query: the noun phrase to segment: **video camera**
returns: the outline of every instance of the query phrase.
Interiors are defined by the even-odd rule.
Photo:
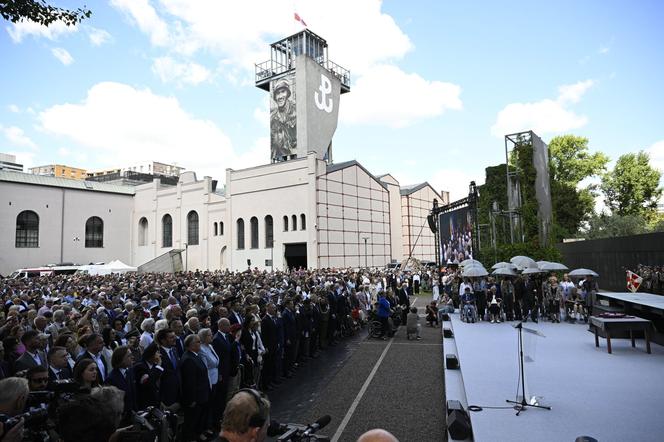
[[[133,428],[129,431],[123,433],[122,441],[151,442],[157,441],[160,442],[167,442],[175,439],[175,431],[177,424],[177,417],[174,413],[154,407],[149,407],[144,410],[132,413],[131,417]]]
[[[321,435],[316,435],[315,432],[323,428],[329,424],[331,420],[330,415],[325,415],[312,424],[306,425],[290,423],[288,424],[281,424],[273,420],[271,422],[267,430],[267,435],[270,437],[279,437],[275,440],[285,442],[300,442],[323,441],[328,441],[331,439],[327,436]]]
[[[48,437],[49,426],[48,421],[49,419],[48,410],[41,408],[39,409],[34,409],[24,413],[11,417],[4,414],[0,414],[0,422],[2,422],[4,429],[4,435],[8,432],[23,419],[24,421],[24,435],[23,440],[36,441],[54,440]]]

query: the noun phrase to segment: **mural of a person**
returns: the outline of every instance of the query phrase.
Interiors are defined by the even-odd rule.
[[[272,159],[278,161],[296,153],[296,141],[297,136],[296,125],[296,105],[292,87],[287,78],[281,78],[273,85],[270,121],[271,143],[271,149]]]

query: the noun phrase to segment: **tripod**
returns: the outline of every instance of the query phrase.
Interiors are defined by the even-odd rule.
[[[528,407],[538,408],[551,410],[551,407],[534,404],[530,404],[526,401],[525,382],[524,362],[523,345],[523,336],[522,334],[524,329],[529,332],[543,337],[544,335],[537,331],[526,328],[523,327],[523,323],[521,322],[513,327],[518,329],[519,357],[520,355],[519,376],[521,383],[520,387],[522,394],[522,399],[520,402],[515,400],[506,400],[507,403],[515,404],[513,409],[517,410],[517,416]],[[517,398],[518,400],[518,389],[517,391]]]

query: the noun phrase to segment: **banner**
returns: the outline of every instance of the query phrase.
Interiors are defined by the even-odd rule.
[[[296,100],[295,77],[294,73],[274,80],[270,84],[270,123],[271,157],[272,161],[284,161],[297,154],[297,113]]]
[[[627,273],[627,287],[632,293],[636,292],[639,288],[643,280],[643,278],[639,276],[639,275],[628,270]]]

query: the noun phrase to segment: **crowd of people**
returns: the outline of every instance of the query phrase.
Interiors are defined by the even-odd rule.
[[[243,272],[202,271],[174,274],[68,275],[23,279],[5,279],[0,282],[0,293],[3,305],[0,317],[0,382],[20,390],[22,380],[30,391],[59,391],[66,382],[75,401],[59,408],[59,434],[73,434],[62,422],[69,422],[67,410],[79,410],[78,416],[90,416],[77,422],[78,437],[63,440],[87,440],[82,436],[100,426],[92,410],[81,414],[80,410],[96,402],[97,413],[115,404],[115,409],[104,414],[117,417],[114,429],[130,424],[137,411],[159,409],[179,418],[179,440],[206,440],[219,433],[228,403],[238,391],[270,392],[286,379],[297,375],[298,367],[357,330],[360,324],[375,316],[382,321],[384,307],[390,315],[398,304],[403,306],[404,324],[414,287],[429,288],[434,279],[430,271],[411,274],[379,270],[295,270],[288,272],[265,272],[254,269]],[[27,405],[19,404],[14,412]]]
[[[664,295],[664,265],[656,266],[639,264],[632,271],[644,279],[641,284],[641,291],[651,293]]]

